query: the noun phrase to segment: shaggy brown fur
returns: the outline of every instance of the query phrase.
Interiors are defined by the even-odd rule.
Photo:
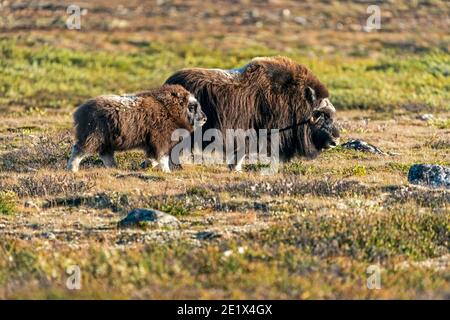
[[[127,150],[137,148],[143,149],[146,153],[147,157],[165,162],[160,164],[164,171],[168,171],[167,163],[167,156],[170,150],[177,142],[171,141],[172,132],[177,129],[185,129],[192,133],[195,124],[203,124],[206,120],[198,102],[189,92],[179,85],[166,85],[160,88],[135,94],[125,95],[111,95],[101,96],[86,102],[78,107],[74,114],[74,120],[76,128],[76,142],[72,150],[72,155],[68,164],[68,170],[76,171],[83,157],[98,153],[106,166],[111,167],[115,166],[114,151]]]
[[[169,84],[180,84],[195,95],[199,101],[208,119],[203,129],[216,128],[222,131],[224,137],[227,129],[278,129],[294,126],[293,130],[286,130],[280,134],[280,156],[286,160],[297,154],[308,157],[316,157],[322,149],[334,146],[340,134],[333,121],[335,111],[328,99],[328,90],[309,69],[285,57],[255,58],[250,63],[240,69],[227,70],[194,68],[180,70],[165,81]],[[305,119],[309,119],[308,123],[300,126],[295,125]]]

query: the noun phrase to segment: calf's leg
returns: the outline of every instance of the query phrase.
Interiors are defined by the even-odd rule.
[[[79,170],[79,166],[81,162],[87,155],[76,143],[72,148],[71,156],[70,157],[68,161],[67,168],[67,170],[74,172],[76,172]]]

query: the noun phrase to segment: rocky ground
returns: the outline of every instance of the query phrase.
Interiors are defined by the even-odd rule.
[[[66,3],[30,1],[16,2],[0,1],[0,221],[0,298],[388,298],[450,298],[450,191],[445,184],[436,187],[407,177],[411,167],[418,162],[450,167],[450,126],[448,4],[439,1],[391,2],[383,4],[382,31],[368,33],[363,28],[367,6],[364,2],[304,1],[238,1],[228,2],[166,1],[128,1],[125,6],[118,1],[79,2],[84,11],[81,31],[64,29]],[[309,66],[330,89],[342,131],[342,142],[360,138],[381,150],[372,154],[366,144],[355,149],[339,146],[310,161],[299,158],[282,166],[276,175],[261,176],[258,166],[247,165],[243,173],[230,173],[224,165],[186,165],[184,169],[166,175],[155,169],[141,170],[142,153],[132,152],[118,154],[119,169],[105,170],[96,156],[86,161],[77,175],[64,170],[73,140],[71,114],[75,105],[97,94],[131,92],[159,84],[173,71],[184,66],[237,67],[255,56],[285,54]],[[167,224],[139,223],[134,227],[117,224],[134,208],[156,209],[178,219]],[[369,289],[367,285],[373,265],[380,270],[381,288]],[[75,289],[67,285],[73,265],[81,271],[81,288]]]

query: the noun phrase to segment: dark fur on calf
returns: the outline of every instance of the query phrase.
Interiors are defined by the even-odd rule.
[[[74,114],[74,119],[76,130],[76,140],[68,166],[69,170],[76,171],[83,157],[98,153],[106,167],[115,167],[114,152],[135,149],[144,149],[148,158],[159,160],[163,170],[168,172],[168,153],[177,142],[171,141],[172,132],[178,129],[185,129],[191,133],[194,129],[194,123],[204,123],[206,119],[196,99],[183,87],[176,85],[166,85],[160,88],[135,94],[123,95],[105,95],[89,100],[78,107]]]

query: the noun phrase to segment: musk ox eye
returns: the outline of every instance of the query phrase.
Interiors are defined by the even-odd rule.
[[[194,112],[196,109],[196,104],[192,103],[189,103],[188,108],[189,111]]]

